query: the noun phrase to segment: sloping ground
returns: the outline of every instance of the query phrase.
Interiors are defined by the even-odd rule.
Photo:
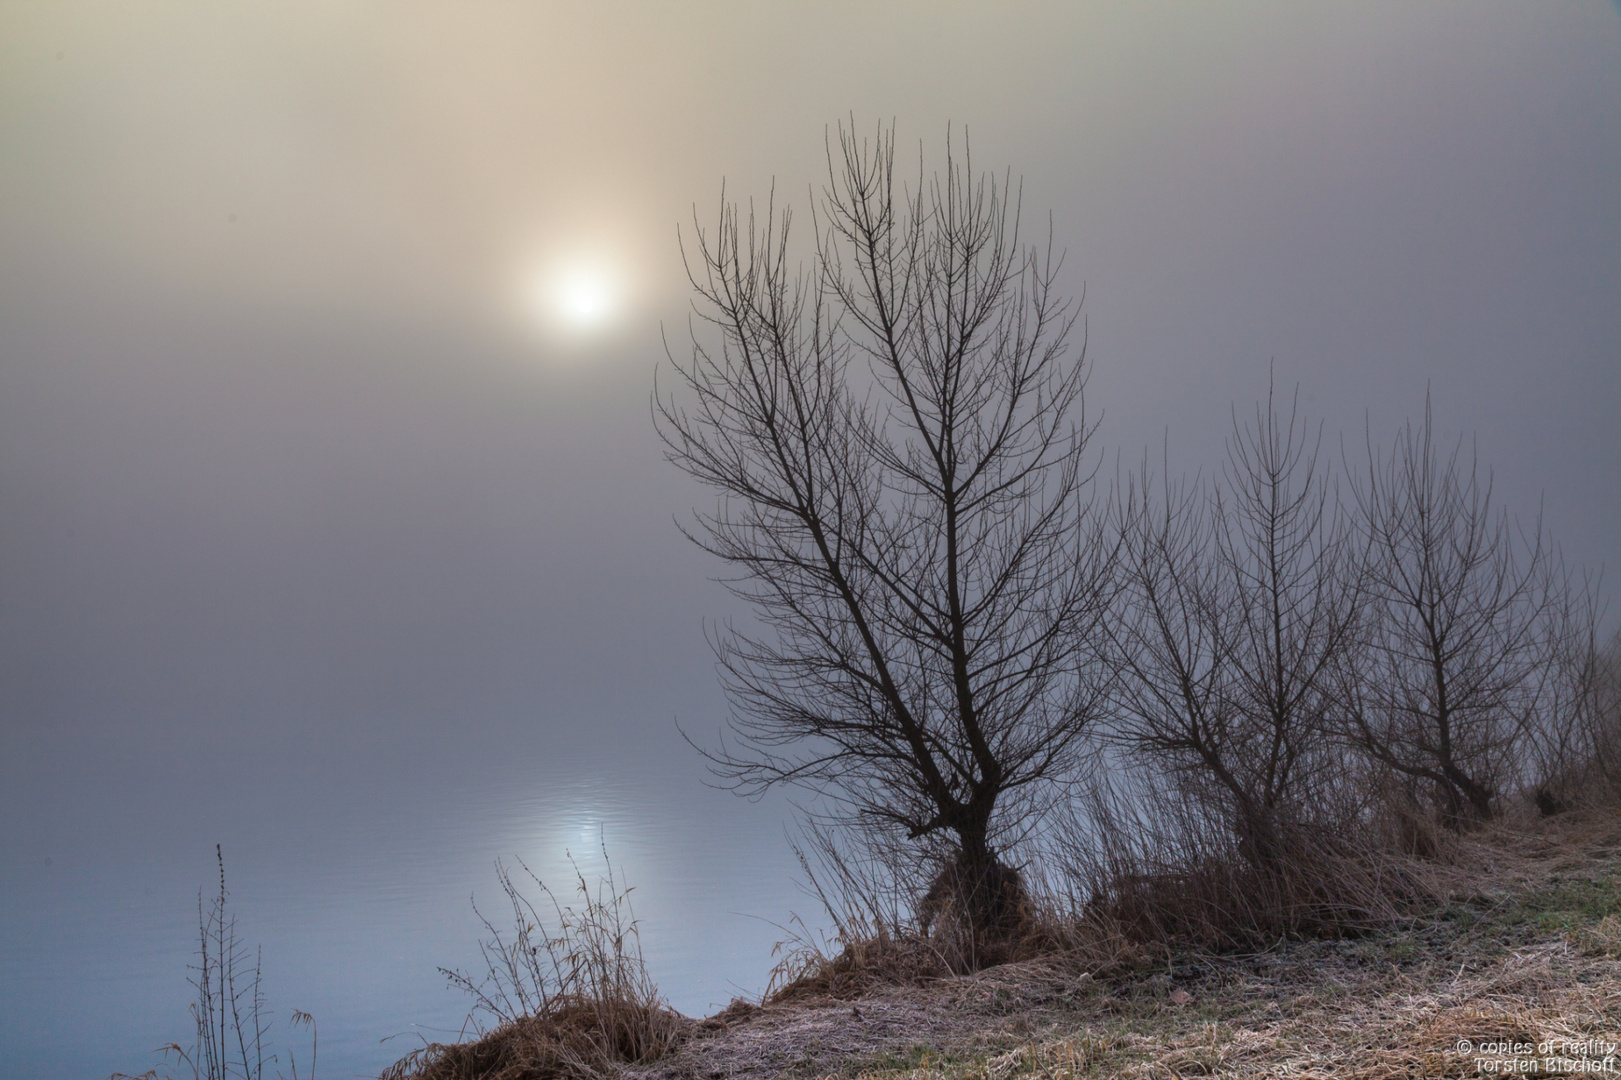
[[[626,1071],[644,1078],[799,1077],[944,1078],[1249,1076],[1385,1078],[1621,1074],[1621,819],[1572,815],[1520,832],[1501,828],[1469,845],[1450,901],[1403,925],[1355,940],[1282,942],[1263,953],[1239,957],[1176,957],[1097,977],[1060,959],[1009,965],[920,987],[883,987],[856,1000],[802,999],[757,1009],[743,1004],[700,1024],[680,1049],[653,1065]]]

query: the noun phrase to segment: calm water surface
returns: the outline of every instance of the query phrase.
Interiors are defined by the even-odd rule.
[[[104,1077],[114,1070],[138,1073],[157,1063],[151,1049],[173,1040],[189,1044],[187,965],[195,961],[198,890],[213,888],[213,843],[223,843],[231,904],[244,942],[263,946],[264,986],[278,1046],[306,1055],[307,1037],[292,1035],[285,1021],[294,1007],[314,1013],[320,1026],[320,1076],[372,1075],[426,1039],[452,1039],[465,1023],[469,1002],[447,986],[437,967],[477,967],[479,929],[470,898],[500,926],[510,921],[492,864],[521,857],[566,900],[573,897],[571,859],[593,884],[602,870],[603,843],[632,894],[652,975],[675,1006],[689,1015],[710,1013],[737,994],[759,992],[791,911],[810,915],[816,907],[797,889],[783,803],[752,803],[704,786],[701,762],[665,725],[626,736],[617,749],[541,750],[516,737],[467,746],[437,736],[393,745],[218,746],[215,757],[181,746],[18,746],[0,775],[6,782],[0,951],[0,1077]]]

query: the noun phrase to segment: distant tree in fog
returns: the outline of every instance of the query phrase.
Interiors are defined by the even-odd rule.
[[[1317,458],[1318,442],[1293,405],[1281,417],[1270,394],[1249,423],[1234,418],[1225,466],[1218,481],[1175,484],[1165,477],[1155,498],[1146,472],[1122,519],[1125,539],[1122,604],[1111,625],[1117,681],[1118,735],[1151,771],[1178,776],[1230,822],[1245,858],[1262,865],[1286,857],[1281,829],[1325,814],[1330,795],[1348,773],[1330,744],[1335,665],[1353,642],[1357,603],[1351,536]]]
[[[1493,508],[1490,473],[1482,479],[1474,456],[1464,458],[1462,440],[1448,452],[1436,446],[1428,397],[1422,421],[1399,432],[1388,459],[1369,447],[1367,478],[1356,487],[1357,512],[1365,551],[1363,586],[1368,598],[1363,650],[1344,674],[1347,731],[1354,745],[1425,793],[1453,825],[1487,819],[1508,784],[1524,775],[1526,737],[1550,703],[1550,681],[1557,669],[1559,606],[1568,594],[1538,520],[1527,533],[1518,529],[1503,510]]]

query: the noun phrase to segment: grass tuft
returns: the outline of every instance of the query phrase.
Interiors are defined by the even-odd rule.
[[[668,1007],[646,971],[628,888],[617,880],[611,863],[594,891],[576,868],[578,906],[565,906],[521,860],[519,866],[549,907],[556,933],[547,931],[538,902],[525,894],[505,867],[497,863],[497,874],[512,911],[513,928],[505,933],[479,912],[489,937],[480,943],[487,970],[481,979],[460,971],[441,969],[451,983],[474,998],[473,1022],[480,1034],[472,1041],[453,1044],[429,1043],[384,1070],[380,1080],[534,1080],[602,1077],[624,1065],[655,1061],[677,1045],[693,1024]]]

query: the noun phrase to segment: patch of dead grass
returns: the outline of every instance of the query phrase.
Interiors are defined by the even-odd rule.
[[[430,1043],[392,1065],[379,1080],[550,1080],[554,1078],[591,1078],[612,1075],[621,1062],[640,1060],[650,1036],[663,1053],[691,1023],[667,1009],[624,1002],[607,1003],[583,1000],[556,1004],[548,1014],[510,1020],[473,1041],[453,1044]]]
[[[907,983],[870,979],[863,994],[842,999],[810,993],[768,1005],[712,1037],[695,1037],[663,1062],[631,1071],[642,1077],[833,1077],[866,1080],[1066,1080],[1083,1077],[1165,1080],[1207,1075],[1367,1080],[1499,1076],[1535,1057],[1541,1076],[1561,1046],[1621,1040],[1621,913],[1609,911],[1621,878],[1621,817],[1572,814],[1548,821],[1495,826],[1466,837],[1438,874],[1435,906],[1354,940],[1284,940],[1250,955],[1143,952],[1094,967],[1082,951],[1053,953],[964,975],[937,975]],[[1492,1049],[1507,1043],[1555,1049],[1554,1055]],[[1579,1052],[1564,1055],[1578,1064],[1603,1058]]]

